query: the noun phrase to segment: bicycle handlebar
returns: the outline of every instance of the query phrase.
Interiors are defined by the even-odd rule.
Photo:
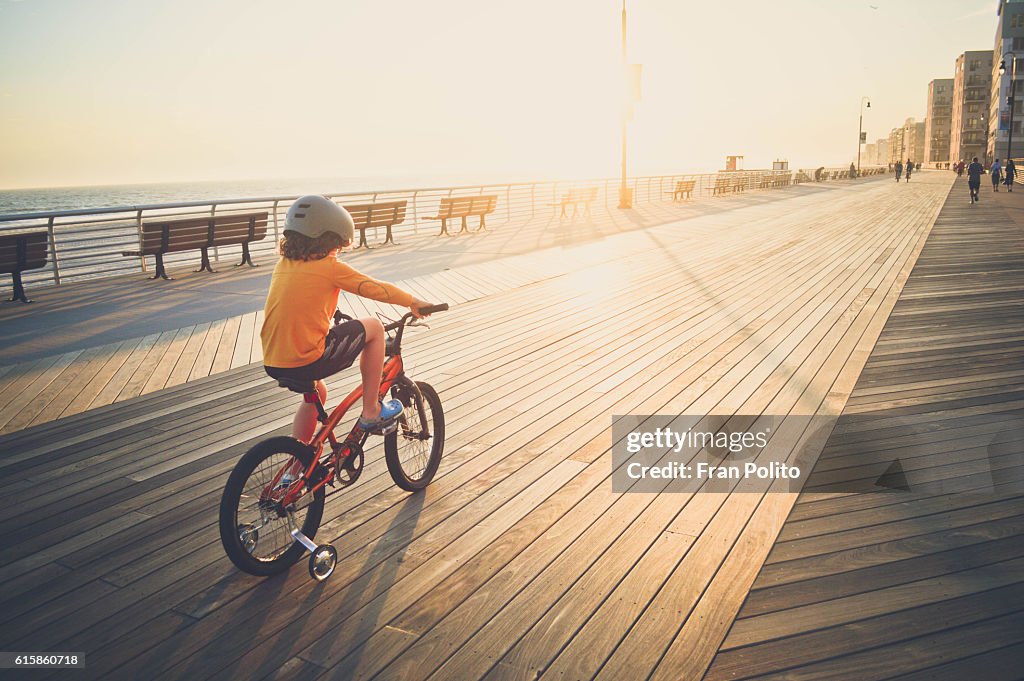
[[[424,315],[428,315],[437,312],[447,311],[449,309],[449,305],[446,303],[431,305],[419,308],[420,314]]]
[[[384,327],[386,331],[390,332],[404,327],[409,320],[416,317],[410,312],[402,316],[400,320],[388,324]],[[447,311],[450,306],[446,303],[425,306],[418,309],[421,315],[428,315],[436,312]]]

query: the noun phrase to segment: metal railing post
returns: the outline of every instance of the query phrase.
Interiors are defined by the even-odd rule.
[[[142,274],[147,272],[147,265],[145,256],[142,252],[143,248],[143,242],[142,209],[139,209],[136,214],[136,224],[138,235],[138,239],[140,254],[140,266]]]
[[[52,215],[49,219],[47,228],[50,250],[52,254],[53,266],[53,277],[55,285],[59,286],[61,285],[61,281],[58,258],[54,230],[54,222],[55,218]]]
[[[375,241],[379,241],[379,227],[374,226],[374,232],[373,237]],[[378,193],[376,192],[372,194],[371,202],[371,206],[375,205],[377,201]],[[369,218],[372,218],[372,207]]]
[[[418,235],[419,231],[418,230],[419,225],[418,210],[417,200],[419,191],[414,191],[412,196],[413,210],[413,223],[414,235]]]
[[[273,227],[274,233],[275,245],[280,242],[279,230],[278,217],[278,207],[279,201],[275,200],[273,203]]]
[[[213,248],[214,254],[214,262],[219,262],[219,250],[216,244]],[[217,204],[212,204],[211,207],[210,214],[211,218],[215,218],[215,212]]]

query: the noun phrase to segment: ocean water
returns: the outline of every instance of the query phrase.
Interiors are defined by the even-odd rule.
[[[275,180],[250,180],[137,184],[0,190],[0,215],[77,209],[154,204],[221,199],[256,198],[310,194],[354,193],[406,189],[432,188],[523,181],[538,181],[537,178],[519,178],[499,175],[434,174],[430,175],[397,175],[366,177],[328,177]]]

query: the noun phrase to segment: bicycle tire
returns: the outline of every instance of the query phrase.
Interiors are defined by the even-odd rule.
[[[268,576],[288,570],[306,551],[300,542],[293,540],[288,548],[272,559],[261,559],[243,545],[238,515],[239,506],[250,478],[261,464],[277,454],[289,455],[299,460],[305,470],[310,464],[314,453],[308,446],[290,437],[280,436],[261,441],[251,448],[238,462],[230,474],[222,495],[219,516],[219,525],[222,544],[229,559],[242,571],[257,576]],[[301,530],[310,540],[314,538],[322,519],[325,494],[323,488],[315,492],[305,509],[306,513]],[[252,538],[254,548],[258,539]],[[278,465],[284,465],[286,458]],[[258,536],[258,530],[251,533]]]
[[[439,395],[432,386],[424,382],[414,382],[406,378],[396,383],[392,390],[393,396],[401,401],[404,409],[397,430],[386,435],[384,441],[385,459],[390,475],[397,486],[404,490],[412,492],[422,490],[430,483],[437,471],[443,452],[445,433],[444,415]],[[419,439],[419,414],[424,412],[424,406],[429,410],[429,425],[432,430],[429,437],[429,448],[426,454],[414,452],[412,458],[403,455],[402,448],[409,450],[424,440]]]

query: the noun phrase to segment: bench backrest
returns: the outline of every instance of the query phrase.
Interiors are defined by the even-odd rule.
[[[259,212],[230,215],[216,216],[214,226],[214,245],[229,245],[261,240],[266,236],[268,220],[268,212]]]
[[[716,176],[715,188],[718,189],[729,188],[731,185],[731,177],[724,175]]]
[[[598,191],[598,187],[583,187],[569,189],[565,197],[564,201],[568,203],[583,202],[588,202],[596,199]]]
[[[438,212],[438,217],[451,218],[469,216],[485,215],[495,211],[498,195],[476,195],[474,196],[452,197],[442,197]]]
[[[382,202],[370,204],[356,204],[344,206],[352,216],[356,227],[362,229],[400,224],[405,220],[407,204],[406,200]]]
[[[695,187],[695,180],[679,180],[676,184],[676,192],[687,192],[692,191]]]
[[[144,222],[142,228],[141,252],[146,255],[151,255],[161,252],[173,252],[199,249],[212,245],[240,244],[249,241],[258,241],[266,236],[268,212],[230,214],[211,217],[201,217],[178,219],[169,218]],[[210,237],[211,226],[213,233],[212,241]],[[165,231],[167,243],[164,245]]]
[[[0,235],[0,273],[8,273],[41,268],[46,264],[48,252],[48,233],[44,231],[36,231]]]

